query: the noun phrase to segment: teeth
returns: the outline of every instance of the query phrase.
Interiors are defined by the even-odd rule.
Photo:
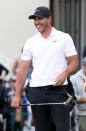
[[[37,25],[37,28],[40,28],[40,25]]]

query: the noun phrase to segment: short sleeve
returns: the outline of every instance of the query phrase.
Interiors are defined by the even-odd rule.
[[[24,60],[32,60],[31,45],[28,40],[25,44],[22,55],[21,59]]]
[[[64,45],[65,56],[67,57],[75,55],[77,55],[77,52],[75,48],[74,43],[70,35],[67,35]]]

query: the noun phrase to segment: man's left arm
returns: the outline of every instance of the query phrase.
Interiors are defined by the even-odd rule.
[[[71,74],[75,72],[78,66],[78,59],[77,55],[72,55],[74,56],[70,56],[66,58],[68,62],[68,66],[64,72],[63,72],[57,77],[55,81],[54,86],[59,86],[63,85],[67,77]]]

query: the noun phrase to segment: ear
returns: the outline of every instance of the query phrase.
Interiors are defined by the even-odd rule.
[[[81,64],[82,68],[84,65],[85,64]]]
[[[50,16],[47,18],[49,19],[49,23],[52,24],[52,17]]]

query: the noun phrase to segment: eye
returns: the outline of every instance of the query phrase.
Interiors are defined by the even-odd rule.
[[[39,18],[37,19],[42,20],[44,18]]]

